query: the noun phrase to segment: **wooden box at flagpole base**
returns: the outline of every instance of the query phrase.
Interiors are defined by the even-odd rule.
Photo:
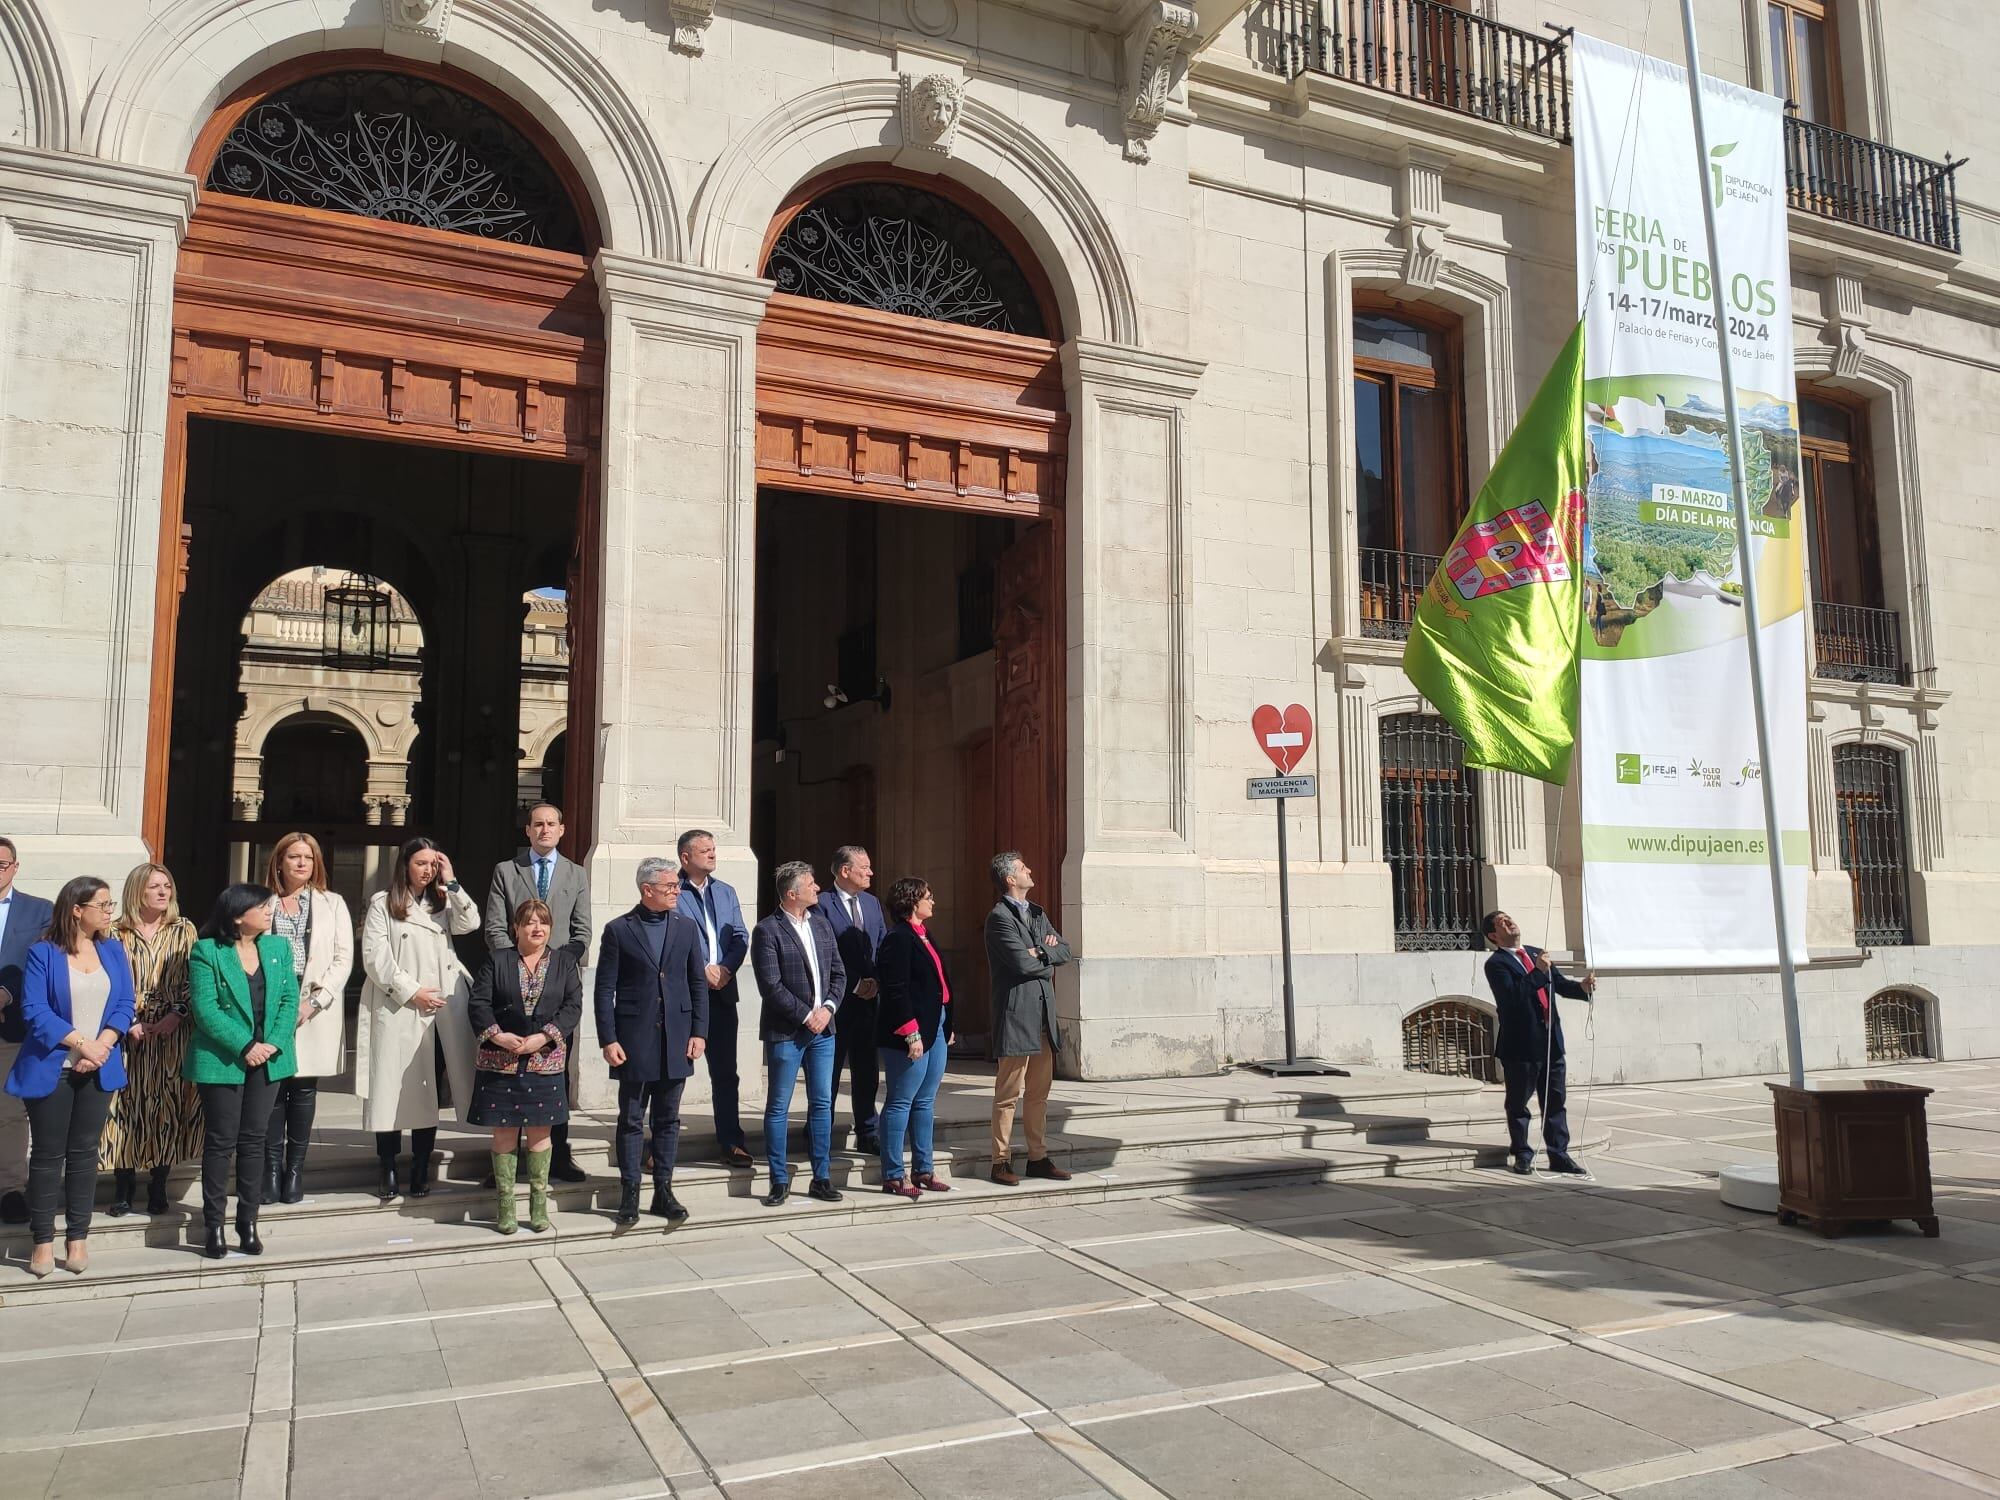
[[[1913,1218],[1927,1237],[1938,1237],[1929,1164],[1925,1099],[1933,1092],[1928,1087],[1870,1079],[1857,1088],[1810,1089],[1772,1083],[1779,1173],[1778,1217],[1781,1225],[1807,1220],[1828,1238],[1857,1223]]]

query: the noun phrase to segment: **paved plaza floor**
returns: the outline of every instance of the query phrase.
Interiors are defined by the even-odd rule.
[[[1895,1225],[1833,1241],[1722,1206],[1709,1173],[1769,1152],[1769,1095],[1753,1080],[1596,1090],[1588,1110],[1611,1133],[1588,1182],[1483,1170],[1274,1188],[1193,1187],[1010,1211],[984,1194],[957,1213],[892,1210],[821,1228],[779,1209],[762,1225],[681,1232],[455,1265],[330,1267],[261,1283],[132,1295],[112,1287],[17,1305],[0,1286],[0,1497],[203,1497],[702,1497],[706,1500],[1079,1500],[1083,1497],[1454,1500],[1491,1496],[1645,1496],[1649,1500],[1930,1500],[2000,1493],[2000,1064],[1951,1064],[1890,1072],[1937,1088],[1929,1115],[1942,1238]]]

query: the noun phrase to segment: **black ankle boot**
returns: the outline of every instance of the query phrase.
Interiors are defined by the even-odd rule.
[[[279,1201],[282,1158],[278,1155],[267,1153],[266,1157],[261,1202],[266,1204]]]
[[[303,1179],[303,1168],[306,1157],[306,1149],[302,1146],[295,1145],[288,1147],[278,1200],[288,1205],[303,1201],[304,1196]]]
[[[212,1259],[222,1259],[227,1255],[227,1248],[224,1229],[219,1222],[206,1225],[205,1255]]]
[[[160,1216],[168,1212],[169,1204],[167,1189],[171,1170],[170,1166],[159,1166],[152,1169],[149,1175],[147,1210],[149,1216]]]
[[[396,1162],[393,1157],[379,1158],[380,1172],[380,1179],[378,1187],[378,1198],[385,1203],[394,1200],[400,1193]]]
[[[264,1247],[258,1235],[255,1211],[239,1207],[236,1218],[236,1230],[240,1249],[247,1255],[260,1255]]]
[[[132,1201],[136,1180],[136,1171],[132,1169],[115,1169],[114,1174],[114,1189],[113,1200],[106,1211],[110,1217],[124,1217],[132,1212]]]
[[[408,1187],[408,1197],[419,1198],[427,1196],[431,1189],[431,1174],[432,1164],[430,1152],[413,1155],[410,1167]]]

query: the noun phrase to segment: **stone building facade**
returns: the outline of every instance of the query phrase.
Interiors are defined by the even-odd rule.
[[[582,476],[575,558],[591,583],[570,737],[599,912],[623,908],[634,863],[692,824],[717,831],[728,875],[750,890],[774,861],[826,850],[757,846],[766,769],[837,730],[760,721],[760,633],[817,630],[760,594],[759,527],[777,473],[827,494],[836,427],[850,490],[880,492],[883,432],[781,361],[811,319],[767,277],[773,232],[815,183],[927,184],[1002,241],[1047,314],[1047,366],[1019,377],[1040,426],[962,439],[937,504],[1043,518],[1041,580],[972,571],[974,521],[934,544],[884,526],[871,650],[786,680],[869,744],[827,752],[867,766],[878,871],[923,868],[974,912],[979,835],[1013,844],[1012,810],[1050,801],[1042,871],[1082,961],[1063,977],[1070,1070],[1093,1078],[1207,1071],[1278,1046],[1276,874],[1269,807],[1242,800],[1259,760],[1246,717],[1263,700],[1312,708],[1320,799],[1290,805],[1301,1046],[1332,1058],[1397,1065],[1425,1006],[1482,994],[1465,911],[1504,904],[1560,952],[1581,940],[1574,802],[1513,776],[1464,777],[1398,667],[1406,576],[1494,457],[1576,312],[1564,27],[1677,58],[1675,9],[1595,0],[1194,0],[250,0],[0,0],[0,500],[9,519],[0,678],[15,729],[0,747],[0,819],[39,882],[141,859],[171,797],[178,568],[203,566],[178,533],[188,417],[213,365],[184,308],[226,300],[191,257],[196,230],[229,207],[207,176],[225,111],[262,80],[357,68],[457,82],[533,135],[577,192],[588,241],[588,416],[536,374],[448,381],[433,443],[565,443]],[[1976,0],[1699,0],[1706,67],[1798,99],[1791,237],[1800,379],[1824,408],[1822,459],[1848,502],[1813,558],[1819,611],[1807,765],[1815,858],[1804,1004],[1808,1067],[1862,1063],[1870,996],[1905,993],[1938,1056],[2000,1053],[1993,931],[2000,908],[2000,676],[1989,645],[2000,434],[2000,24]],[[1583,1069],[1600,1079],[1703,1076],[1782,1066],[1776,980],[1767,974],[1626,974],[1607,978]],[[288,355],[247,329],[214,422],[338,419],[353,368],[334,346]],[[925,392],[1026,349],[909,322],[892,357],[926,361]],[[931,580],[954,573],[997,591],[993,636],[940,647]],[[765,840],[826,839],[863,792],[779,791]],[[372,344],[400,438],[419,436],[421,380]],[[398,242],[438,261],[433,296],[472,294],[446,235]],[[918,436],[904,436],[895,499],[922,498]],[[475,474],[463,576],[486,565]],[[493,570],[487,596],[519,598],[520,577]],[[277,506],[308,465],[267,475]],[[994,754],[942,769],[983,732]]]

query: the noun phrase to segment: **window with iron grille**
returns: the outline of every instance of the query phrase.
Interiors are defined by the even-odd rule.
[[[1867,1062],[1888,1063],[1931,1058],[1935,1056],[1930,1035],[1928,1003],[1922,996],[1910,991],[1891,989],[1872,996],[1863,1004]]]
[[[1485,1010],[1465,1001],[1439,1000],[1412,1013],[1403,1020],[1403,1065],[1408,1070],[1494,1082],[1501,1076],[1494,1055],[1494,1020]]]
[[[1901,752],[1878,745],[1849,744],[1835,747],[1832,757],[1841,867],[1849,873],[1852,889],[1856,943],[1864,947],[1903,946],[1912,942],[1909,912],[1907,849],[1903,809]]]
[[[1396,946],[1399,951],[1475,950],[1483,945],[1478,932],[1482,858],[1476,775],[1464,767],[1462,740],[1444,719],[1420,714],[1385,716],[1380,729],[1383,854],[1392,874]]]

